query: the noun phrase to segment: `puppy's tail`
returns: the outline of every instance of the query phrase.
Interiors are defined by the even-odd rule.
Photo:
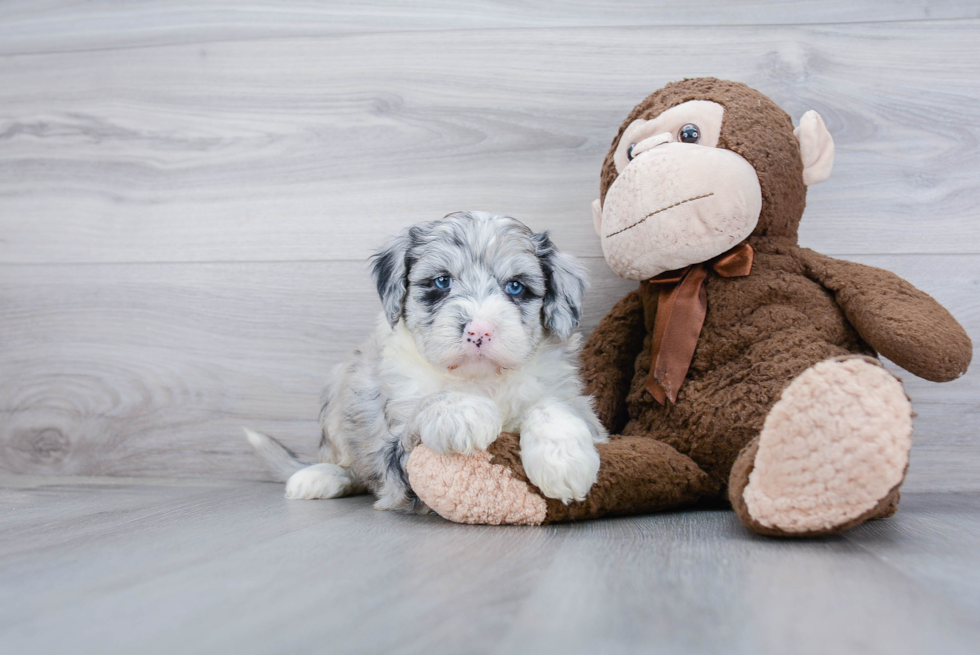
[[[263,461],[266,467],[276,481],[285,482],[296,472],[310,465],[310,463],[301,461],[293,452],[274,438],[244,427],[244,431],[249,442]]]

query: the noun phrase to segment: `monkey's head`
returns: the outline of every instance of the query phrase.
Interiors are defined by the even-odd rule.
[[[599,198],[593,204],[594,225],[610,267],[623,278],[642,280],[720,255],[751,236],[780,237],[796,242],[797,230],[805,206],[806,186],[825,180],[832,171],[834,144],[820,116],[814,110],[805,113],[795,131],[790,117],[767,97],[744,84],[699,77],[669,84],[637,105],[622,125],[603,164]]]

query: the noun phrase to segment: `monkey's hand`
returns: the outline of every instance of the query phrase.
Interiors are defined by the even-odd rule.
[[[634,363],[642,348],[645,335],[643,303],[638,290],[632,292],[617,302],[592,333],[584,347],[581,356],[581,375],[588,395],[592,396],[597,416],[610,433],[617,433],[625,422],[626,414],[626,399],[634,374]]]
[[[965,373],[972,358],[972,343],[965,331],[946,309],[930,296],[891,272],[857,263],[834,259],[806,249],[800,249],[809,276],[834,293],[838,305],[843,309],[848,320],[867,343],[880,353],[915,375],[934,382],[952,381]]]

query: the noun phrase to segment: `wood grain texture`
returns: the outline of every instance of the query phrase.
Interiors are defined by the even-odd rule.
[[[375,244],[406,224],[463,209],[489,209],[514,215],[538,229],[552,229],[567,250],[598,257],[589,204],[597,195],[599,165],[620,122],[637,101],[669,80],[702,74],[742,80],[766,92],[796,118],[812,107],[821,112],[837,142],[836,175],[812,191],[801,240],[820,251],[842,253],[980,253],[980,232],[971,229],[980,203],[980,84],[980,20],[850,25],[489,30],[276,39],[0,57],[0,263],[321,260],[364,258]]]
[[[248,40],[288,37],[319,37],[358,33],[522,28],[638,26],[829,24],[975,18],[980,17],[980,9],[970,0],[778,0],[733,3],[714,0],[669,0],[657,3],[638,1],[608,2],[537,0],[517,4],[503,0],[474,0],[462,3],[451,0],[430,0],[338,2],[239,0],[223,0],[189,4],[152,0],[129,4],[98,0],[80,4],[64,0],[11,0],[0,5],[0,54],[85,50],[182,43],[203,43],[227,40]]]
[[[283,500],[280,485],[236,482],[232,484],[169,481],[0,477],[0,651],[12,653],[239,653],[300,652],[361,653],[614,653],[849,654],[973,653],[980,637],[975,601],[980,595],[980,554],[975,547],[980,517],[980,494],[908,494],[894,519],[867,524],[843,537],[781,542],[748,534],[729,512],[690,512],[539,528],[462,526],[432,516],[415,517],[371,510],[369,497],[310,502]]]
[[[970,565],[977,552],[973,544],[980,543],[980,521],[975,521],[968,496],[957,494],[909,494],[903,497],[900,510],[903,516],[902,521],[872,521],[845,535],[848,540],[888,562],[909,577],[924,583],[940,586],[956,595],[963,606],[971,610],[975,622],[980,624],[980,567]]]
[[[318,439],[319,396],[332,367],[366,337],[380,315],[380,304],[364,263],[102,265],[12,267],[0,281],[0,332],[6,336],[0,347],[0,470],[73,474],[243,476],[261,479],[265,476],[240,433],[243,425],[270,431],[301,452],[312,453]],[[604,271],[603,259],[588,261],[599,272],[583,319],[593,327],[613,303],[635,285]]]
[[[6,336],[0,347],[0,471],[82,475],[165,475],[267,479],[241,434],[243,424],[275,435],[299,452],[312,456],[318,439],[319,395],[332,367],[362,340],[381,311],[364,262],[298,263],[10,266],[0,282],[0,332]],[[915,446],[906,488],[913,490],[980,489],[976,469],[980,454],[975,426],[980,418],[980,374],[972,371],[957,381],[943,385],[926,382],[892,367],[905,381],[917,412]],[[980,279],[980,256],[882,256],[859,257],[861,262],[890,269],[938,297],[967,328],[974,340],[980,343],[980,312],[975,301]],[[587,334],[611,306],[636,285],[613,275],[602,259],[586,259],[593,279],[582,329]]]
[[[515,215],[537,229],[550,229],[560,247],[585,257],[595,280],[583,326],[585,333],[632,285],[608,272],[592,230],[589,204],[597,192],[599,164],[619,123],[635,102],[668,80],[702,74],[744,80],[771,95],[796,118],[811,107],[822,113],[838,144],[835,175],[812,190],[800,240],[810,247],[894,270],[936,296],[979,338],[980,234],[975,227],[980,198],[980,8],[971,2],[598,3],[533,1],[515,13],[510,3],[481,0],[463,4],[429,0],[411,3],[217,2],[191,6],[153,1],[135,4],[44,0],[0,5],[0,470],[20,473],[264,477],[239,433],[241,424],[267,430],[302,452],[313,452],[320,391],[328,372],[370,327],[379,306],[363,266],[366,256],[397,229],[459,209],[485,208]],[[972,373],[946,386],[905,377],[919,415],[908,489],[980,489],[979,379]]]

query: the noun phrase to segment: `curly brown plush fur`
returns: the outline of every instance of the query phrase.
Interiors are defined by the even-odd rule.
[[[748,240],[756,255],[751,276],[732,278],[709,276],[705,285],[708,310],[688,373],[675,403],[659,404],[646,390],[659,292],[646,282],[617,303],[592,334],[581,356],[582,374],[602,422],[616,438],[599,448],[602,464],[599,480],[585,502],[567,506],[548,500],[544,522],[653,511],[728,499],[746,527],[764,534],[795,536],[833,533],[895,512],[905,459],[892,461],[898,477],[862,500],[864,511],[829,511],[828,518],[780,523],[766,516],[814,511],[803,496],[772,497],[772,491],[807,484],[830,490],[836,477],[863,475],[861,422],[896,431],[894,452],[906,451],[912,428],[899,384],[881,373],[876,359],[878,352],[920,377],[941,383],[964,374],[972,358],[972,342],[957,321],[932,298],[888,271],[823,256],[797,244],[797,230],[804,210],[806,190],[800,152],[790,117],[763,94],[742,84],[711,79],[695,79],[669,84],[640,103],[625,120],[602,167],[601,199],[617,178],[613,157],[625,128],[637,118],[648,119],[690,100],[709,100],[725,107],[718,147],[735,151],[755,167],[764,199],[758,223]],[[525,482],[516,438],[506,436],[491,447],[491,462],[506,469],[508,476]],[[807,440],[807,426],[837,421],[839,441],[828,445]],[[770,487],[746,493],[755,467],[765,466]],[[445,506],[438,490],[415,489],[424,500],[437,507]],[[799,442],[799,467],[779,453],[791,452],[794,438]]]

